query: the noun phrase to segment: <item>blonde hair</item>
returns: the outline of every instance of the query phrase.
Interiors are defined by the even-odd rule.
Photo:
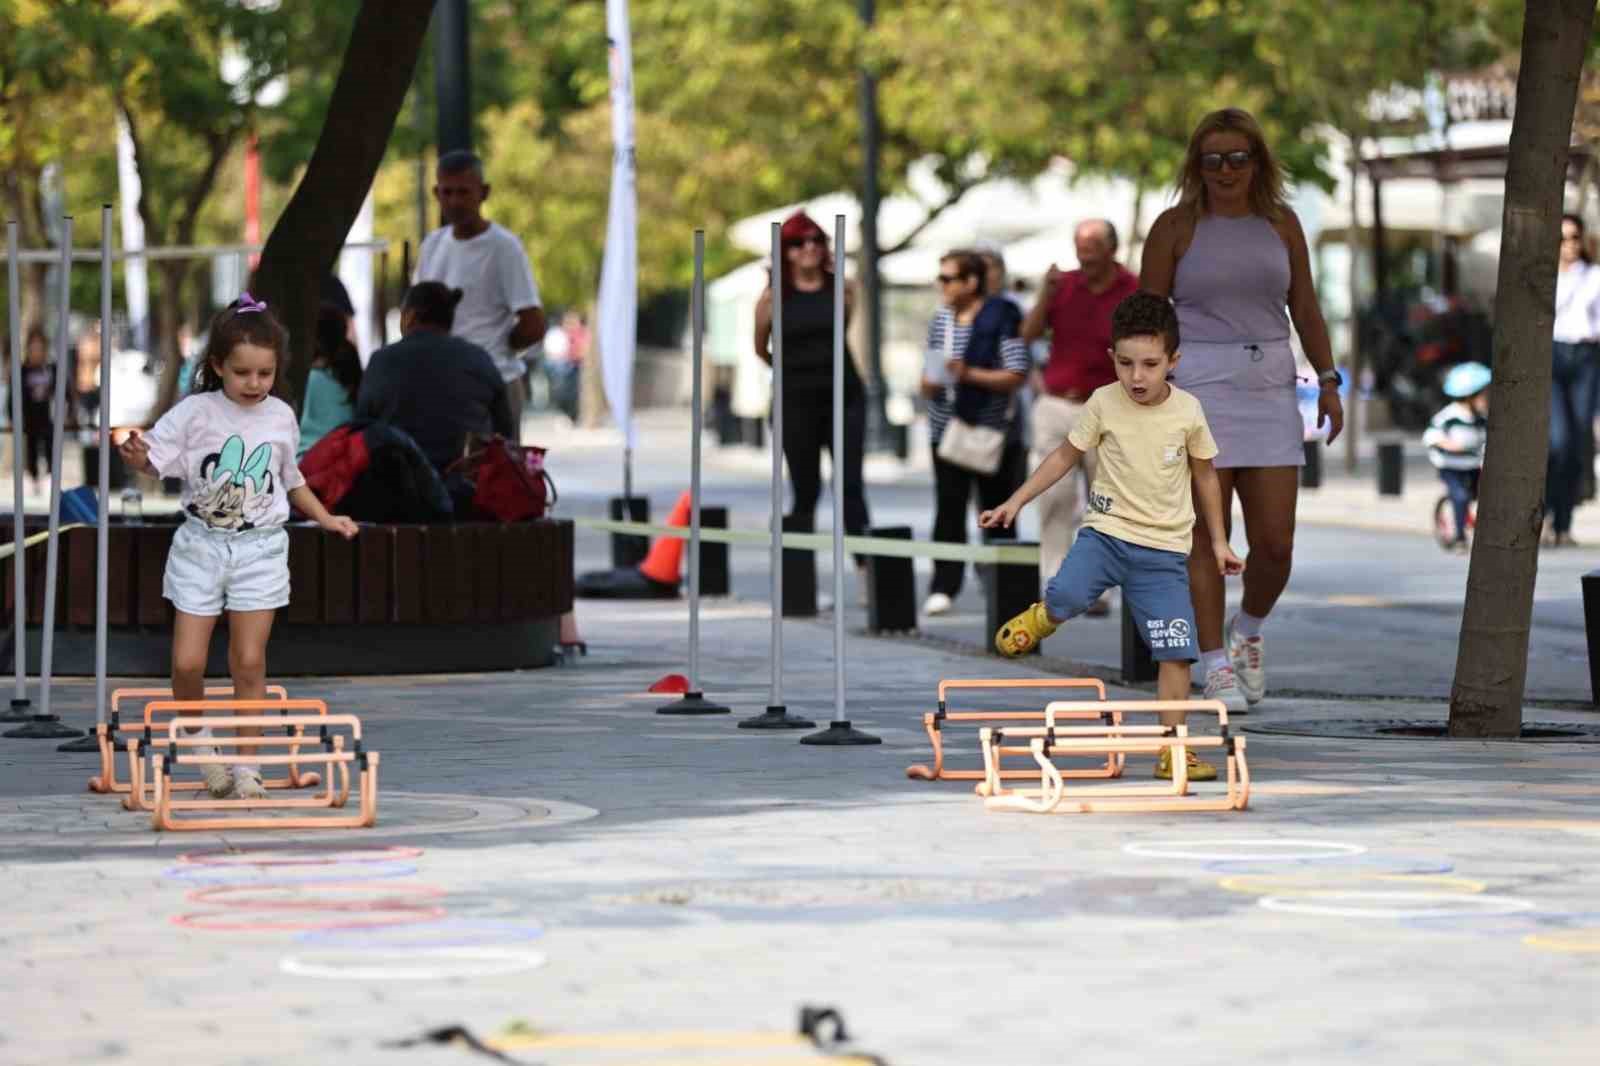
[[[1202,142],[1213,133],[1226,132],[1242,134],[1249,140],[1254,168],[1249,193],[1251,208],[1254,213],[1276,223],[1289,209],[1284,189],[1285,181],[1281,166],[1268,147],[1259,123],[1250,113],[1238,108],[1224,108],[1203,117],[1192,134],[1177,185],[1180,205],[1187,206],[1198,215],[1208,208],[1201,166]]]

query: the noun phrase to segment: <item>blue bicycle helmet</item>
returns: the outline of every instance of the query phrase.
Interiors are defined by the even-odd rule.
[[[1445,394],[1449,397],[1459,399],[1474,395],[1488,387],[1491,381],[1491,370],[1483,364],[1476,362],[1469,362],[1455,366],[1446,377],[1443,388]]]

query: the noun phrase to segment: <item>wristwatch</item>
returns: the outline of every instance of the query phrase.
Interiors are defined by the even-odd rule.
[[[1336,388],[1342,386],[1343,380],[1341,373],[1336,369],[1329,369],[1319,373],[1318,376],[1319,385],[1324,386],[1331,384]]]

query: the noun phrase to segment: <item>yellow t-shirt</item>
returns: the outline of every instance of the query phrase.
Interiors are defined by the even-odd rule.
[[[1095,390],[1068,438],[1080,451],[1097,450],[1097,468],[1084,525],[1112,537],[1141,546],[1189,554],[1195,517],[1191,491],[1190,458],[1211,459],[1218,453],[1198,399],[1174,385],[1161,405],[1142,406],[1130,398],[1119,382]]]

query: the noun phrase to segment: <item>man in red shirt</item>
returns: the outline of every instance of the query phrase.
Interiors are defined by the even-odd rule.
[[[1045,277],[1041,294],[1021,325],[1022,338],[1030,345],[1048,331],[1052,345],[1032,414],[1032,461],[1035,467],[1060,445],[1074,428],[1091,393],[1117,379],[1110,357],[1112,312],[1121,301],[1138,289],[1138,278],[1116,262],[1117,232],[1109,220],[1097,219],[1080,222],[1073,237],[1080,269],[1063,273],[1052,263]],[[1084,454],[1082,488],[1076,474],[1063,479],[1039,496],[1041,584],[1049,581],[1061,564],[1077,532],[1095,474],[1095,454]],[[1105,614],[1103,605],[1090,613]]]

